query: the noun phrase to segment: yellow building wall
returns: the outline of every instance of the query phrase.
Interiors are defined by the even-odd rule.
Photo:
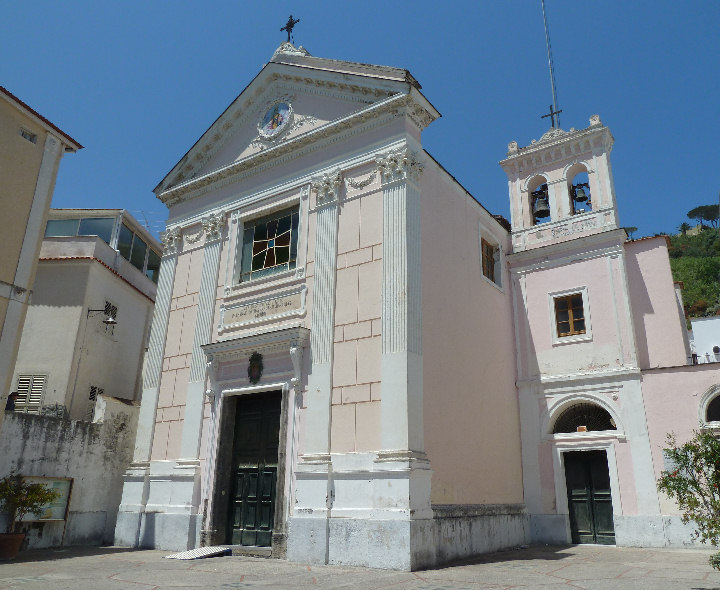
[[[21,249],[34,196],[38,175],[42,160],[47,132],[41,127],[6,101],[0,101],[0,160],[3,164],[0,168],[0,205],[3,211],[2,228],[0,232],[0,281],[13,284]],[[21,136],[20,131],[22,128],[37,136],[35,144]]]

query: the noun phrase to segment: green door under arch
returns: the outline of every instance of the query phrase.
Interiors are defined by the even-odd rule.
[[[572,543],[615,544],[613,510],[607,456],[606,451],[575,451],[564,453],[565,472]]]

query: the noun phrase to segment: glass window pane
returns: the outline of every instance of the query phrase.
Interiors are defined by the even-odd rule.
[[[65,219],[61,220],[48,220],[44,237],[77,236],[78,225],[80,221],[79,219]]]
[[[160,254],[152,249],[150,249],[148,256],[148,260],[146,274],[154,283],[158,282],[159,271],[161,258]]]
[[[584,319],[579,319],[581,320],[575,320],[573,324],[573,332],[576,333],[584,333],[585,331],[585,324]]]
[[[135,267],[142,271],[144,266],[146,253],[147,249],[147,244],[138,236],[136,234],[133,243],[130,261]]]
[[[97,236],[99,237],[109,244],[111,239],[115,219],[111,218],[85,218],[80,220],[79,227],[77,235],[84,236]]]
[[[130,260],[130,256],[132,247],[133,236],[134,236],[133,232],[123,223],[121,226],[118,238],[117,248],[119,252],[125,259]]]

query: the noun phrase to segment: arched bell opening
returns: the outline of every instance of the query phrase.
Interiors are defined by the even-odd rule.
[[[568,183],[567,188],[571,214],[580,214],[592,211],[592,196],[590,192],[590,187],[588,173],[584,165],[578,163],[569,168],[567,174]]]
[[[551,217],[548,186],[547,179],[542,176],[535,176],[528,184],[528,191],[530,206],[530,212],[533,225],[537,225],[551,221]]]
[[[616,430],[618,429],[614,419],[607,410],[594,403],[582,402],[573,405],[566,409],[559,415],[554,424],[552,434]]]

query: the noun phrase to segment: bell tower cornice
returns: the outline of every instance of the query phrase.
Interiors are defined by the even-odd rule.
[[[569,132],[553,126],[538,140],[534,140],[527,147],[521,147],[514,141],[509,144],[507,156],[500,164],[508,176],[511,209],[513,248],[516,252],[566,241],[618,228],[617,210],[609,156],[614,140],[609,128],[603,125],[598,115],[593,115],[587,128],[578,130],[571,128]]]

